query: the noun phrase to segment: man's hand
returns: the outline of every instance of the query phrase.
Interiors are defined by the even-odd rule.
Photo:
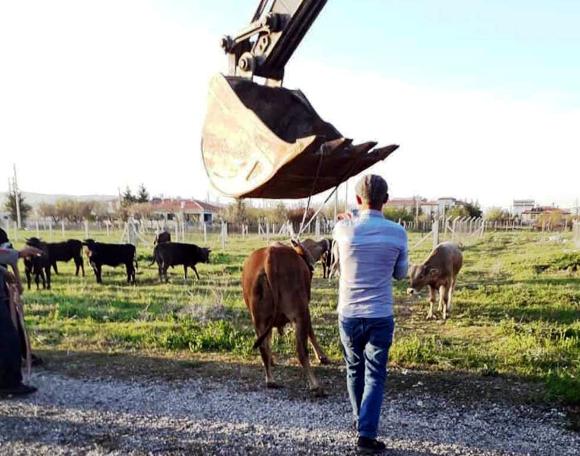
[[[29,258],[35,256],[40,256],[44,253],[39,249],[34,247],[28,246],[25,247],[19,251],[19,258]]]
[[[5,280],[8,285],[15,285],[17,289],[19,294],[22,295],[24,290],[21,282],[19,276],[17,269],[13,272],[6,270],[5,270],[4,274]]]
[[[4,272],[4,276],[5,280],[8,284],[12,285],[17,283],[17,280],[15,275],[13,272],[6,270]]]
[[[351,220],[355,217],[354,216],[352,212],[344,212],[346,213],[341,213],[337,214],[337,219],[340,220]]]

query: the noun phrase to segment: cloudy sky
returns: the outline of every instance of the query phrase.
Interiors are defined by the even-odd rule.
[[[480,1],[330,0],[287,68],[286,86],[301,88],[321,115],[346,135],[360,141],[375,139],[382,144],[399,143],[402,148],[373,170],[386,176],[394,198],[419,194],[427,197],[450,196],[478,200],[485,206],[510,206],[512,198],[534,198],[539,202],[571,206],[580,194],[580,21],[580,2],[568,0],[536,1]],[[17,165],[22,190],[42,193],[115,194],[117,189],[144,183],[155,194],[205,197],[209,187],[199,149],[208,78],[215,72],[223,70],[225,61],[218,39],[246,25],[259,1],[255,0],[117,0],[0,1],[0,190],[6,187],[13,162]]]

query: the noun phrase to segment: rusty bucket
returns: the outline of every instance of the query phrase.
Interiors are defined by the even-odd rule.
[[[217,74],[210,82],[207,111],[202,137],[202,152],[205,168],[213,186],[227,196],[241,198],[301,198],[310,196],[331,188],[366,169],[391,154],[399,146],[393,145],[375,149],[376,141],[352,146],[352,140],[343,137],[337,129],[320,118],[301,91],[261,85],[244,78]]]

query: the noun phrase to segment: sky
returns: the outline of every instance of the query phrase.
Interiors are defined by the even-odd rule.
[[[370,140],[402,146],[390,158],[370,169],[388,180],[392,198],[420,195],[430,198],[449,196],[479,201],[482,206],[510,206],[514,198],[534,198],[539,203],[571,207],[580,196],[580,20],[580,2],[572,0],[524,1],[330,0],[286,67],[285,86],[302,89],[323,119],[331,122],[346,136],[360,142]],[[200,143],[208,80],[213,73],[225,70],[225,57],[219,45],[221,35],[234,33],[249,23],[258,0],[62,0],[21,2],[0,0],[0,189],[7,185],[13,162],[17,166],[20,188],[29,192],[75,194],[116,194],[119,189],[144,183],[152,194],[217,198],[218,192],[211,190],[201,160]]]

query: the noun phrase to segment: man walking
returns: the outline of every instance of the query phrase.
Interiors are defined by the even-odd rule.
[[[353,411],[355,425],[358,432],[357,449],[361,454],[377,454],[385,450],[385,444],[376,440],[383,397],[389,348],[392,342],[394,326],[392,280],[406,278],[408,266],[407,232],[399,225],[384,218],[382,208],[388,199],[388,187],[386,181],[378,175],[366,175],[356,184],[356,198],[361,214],[355,219],[348,219],[338,222],[334,230],[333,236],[338,245],[340,270],[338,314],[340,335],[347,369],[347,386]]]
[[[10,309],[10,298],[8,284],[13,284],[18,290],[22,290],[18,272],[18,259],[39,255],[41,251],[32,247],[26,247],[19,251],[12,249],[5,232],[0,227],[0,399],[7,396],[25,395],[35,392],[36,388],[22,383],[22,376],[21,372],[22,358],[18,328],[13,321]],[[12,266],[12,272],[8,271],[4,265]]]

